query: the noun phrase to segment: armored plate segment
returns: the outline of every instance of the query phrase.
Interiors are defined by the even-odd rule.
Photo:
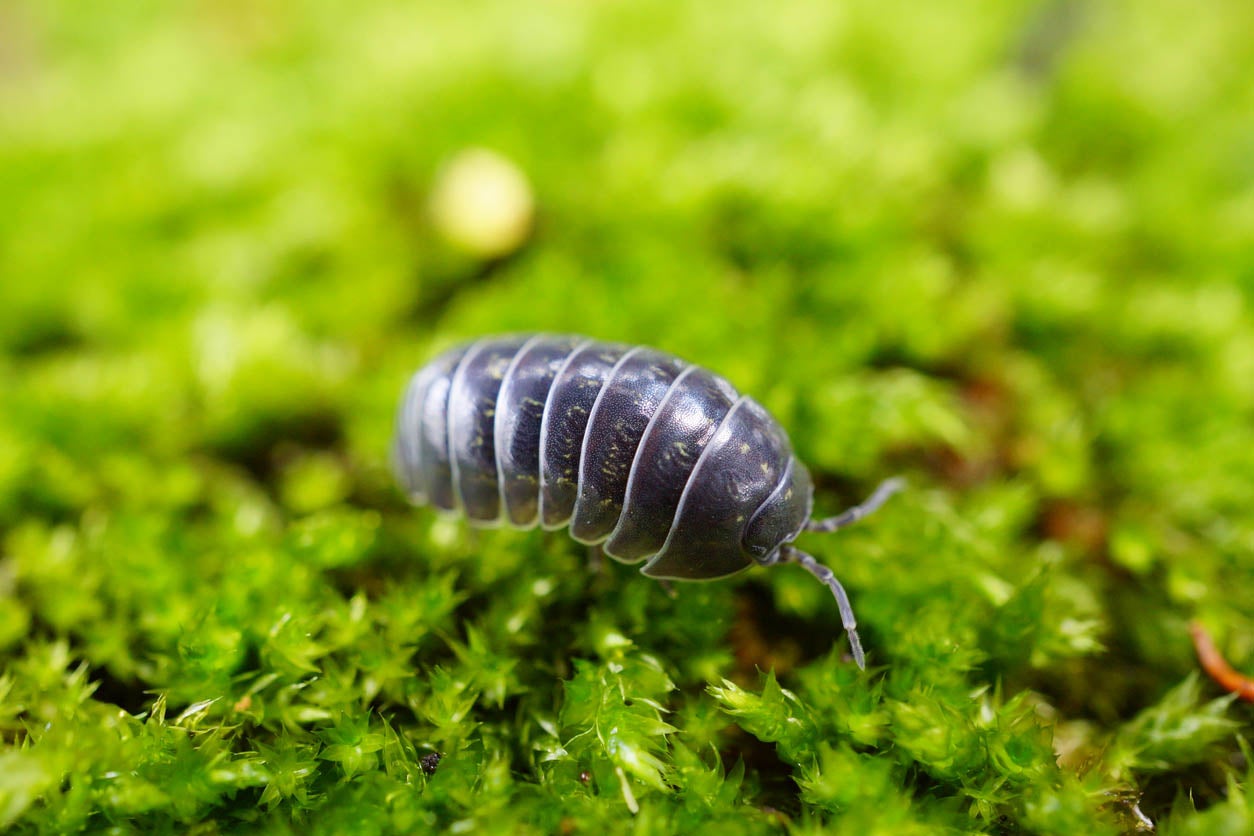
[[[448,404],[448,430],[453,483],[466,517],[474,522],[493,523],[499,520],[501,503],[495,452],[495,419],[497,398],[506,373],[515,355],[527,340],[523,337],[505,337],[480,341],[470,348],[453,375]]]
[[[603,343],[591,343],[582,346],[573,353],[558,373],[549,393],[541,431],[540,469],[541,489],[539,498],[542,524],[547,528],[560,528],[568,523],[578,498],[580,467],[583,442],[590,415],[603,386],[620,359],[629,351],[629,346]]]
[[[722,577],[743,570],[754,562],[743,543],[743,535],[750,519],[774,492],[785,472],[792,453],[787,437],[765,409],[746,396],[736,402],[704,450],[685,487],[672,527],[661,550],[641,571],[650,577],[692,580]]]
[[[680,498],[698,459],[738,396],[734,388],[725,380],[700,367],[692,366],[681,373],[652,419],[636,452],[623,508],[616,527],[604,545],[606,553],[624,562],[635,562],[657,553],[661,548],[671,527]]]
[[[687,364],[671,356],[647,348],[637,348],[627,353],[611,373],[592,410],[582,446],[578,498],[573,510],[570,527],[572,536],[583,542],[596,543],[608,537],[618,522],[637,449],[652,418],[675,380]]]
[[[506,375],[498,396],[495,419],[495,441],[502,500],[507,520],[513,525],[526,528],[534,526],[539,518],[541,429],[549,392],[558,372],[578,345],[591,342],[575,337],[541,337],[534,337],[519,351]]]

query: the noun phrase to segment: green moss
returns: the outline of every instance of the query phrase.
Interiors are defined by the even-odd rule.
[[[118,832],[915,833],[1120,834],[1149,817],[1163,834],[1251,832],[1250,710],[1198,675],[1185,624],[1201,618],[1237,667],[1254,670],[1254,315],[1254,80],[1249,3],[919,5],[901,2],[515,4],[203,2],[112,7],[20,0],[0,11],[0,807],[0,828],[22,833]],[[571,331],[659,346],[717,370],[774,411],[817,477],[819,510],[836,512],[888,475],[907,475],[912,488],[858,528],[802,543],[836,570],[852,596],[871,662],[865,674],[850,665],[832,597],[796,566],[666,592],[624,565],[589,573],[583,549],[558,533],[474,530],[403,502],[387,465],[393,410],[409,372],[435,351],[472,334],[513,330]],[[459,153],[489,147],[529,181],[537,209],[524,246],[506,257],[480,255],[428,201]]]

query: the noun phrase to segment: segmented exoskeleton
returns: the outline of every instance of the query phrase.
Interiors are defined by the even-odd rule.
[[[414,502],[463,513],[473,524],[555,528],[569,525],[571,536],[627,564],[647,561],[640,571],[657,579],[706,580],[728,576],[756,564],[798,562],[834,592],[857,665],[865,663],[848,597],[830,570],[790,544],[803,531],[832,532],[872,512],[900,487],[900,480],[885,481],[865,503],[827,520],[810,520],[814,492],[807,468],[794,457],[786,433],[764,408],[713,373],[655,349],[602,342],[576,336],[514,335],[484,338],[445,352],[414,374],[400,406],[393,458],[399,479]]]

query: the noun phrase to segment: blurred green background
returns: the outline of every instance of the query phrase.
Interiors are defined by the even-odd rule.
[[[111,4],[11,0],[0,6],[0,823],[22,832],[594,832],[1121,833],[1155,822],[1161,833],[1254,833],[1247,738],[1254,715],[1195,672],[1186,621],[1201,618],[1236,665],[1254,670],[1254,10],[1249,2],[648,2],[440,3],[205,0]],[[581,549],[558,534],[474,531],[403,504],[387,470],[392,414],[408,374],[436,350],[478,333],[563,330],[660,347],[718,371],[775,412],[818,477],[820,512],[839,510],[887,475],[906,474],[913,488],[859,529],[802,543],[836,569],[854,599],[873,667],[861,675],[845,659],[834,602],[802,571],[787,567],[666,594],[626,566],[589,576]]]

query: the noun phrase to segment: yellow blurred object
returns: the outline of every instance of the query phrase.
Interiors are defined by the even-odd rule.
[[[513,162],[492,151],[476,148],[461,152],[446,165],[436,182],[431,198],[431,212],[434,225],[441,235],[454,245],[476,256],[487,258],[504,256],[519,248],[530,234],[534,213],[534,201],[531,187],[525,175]]]

